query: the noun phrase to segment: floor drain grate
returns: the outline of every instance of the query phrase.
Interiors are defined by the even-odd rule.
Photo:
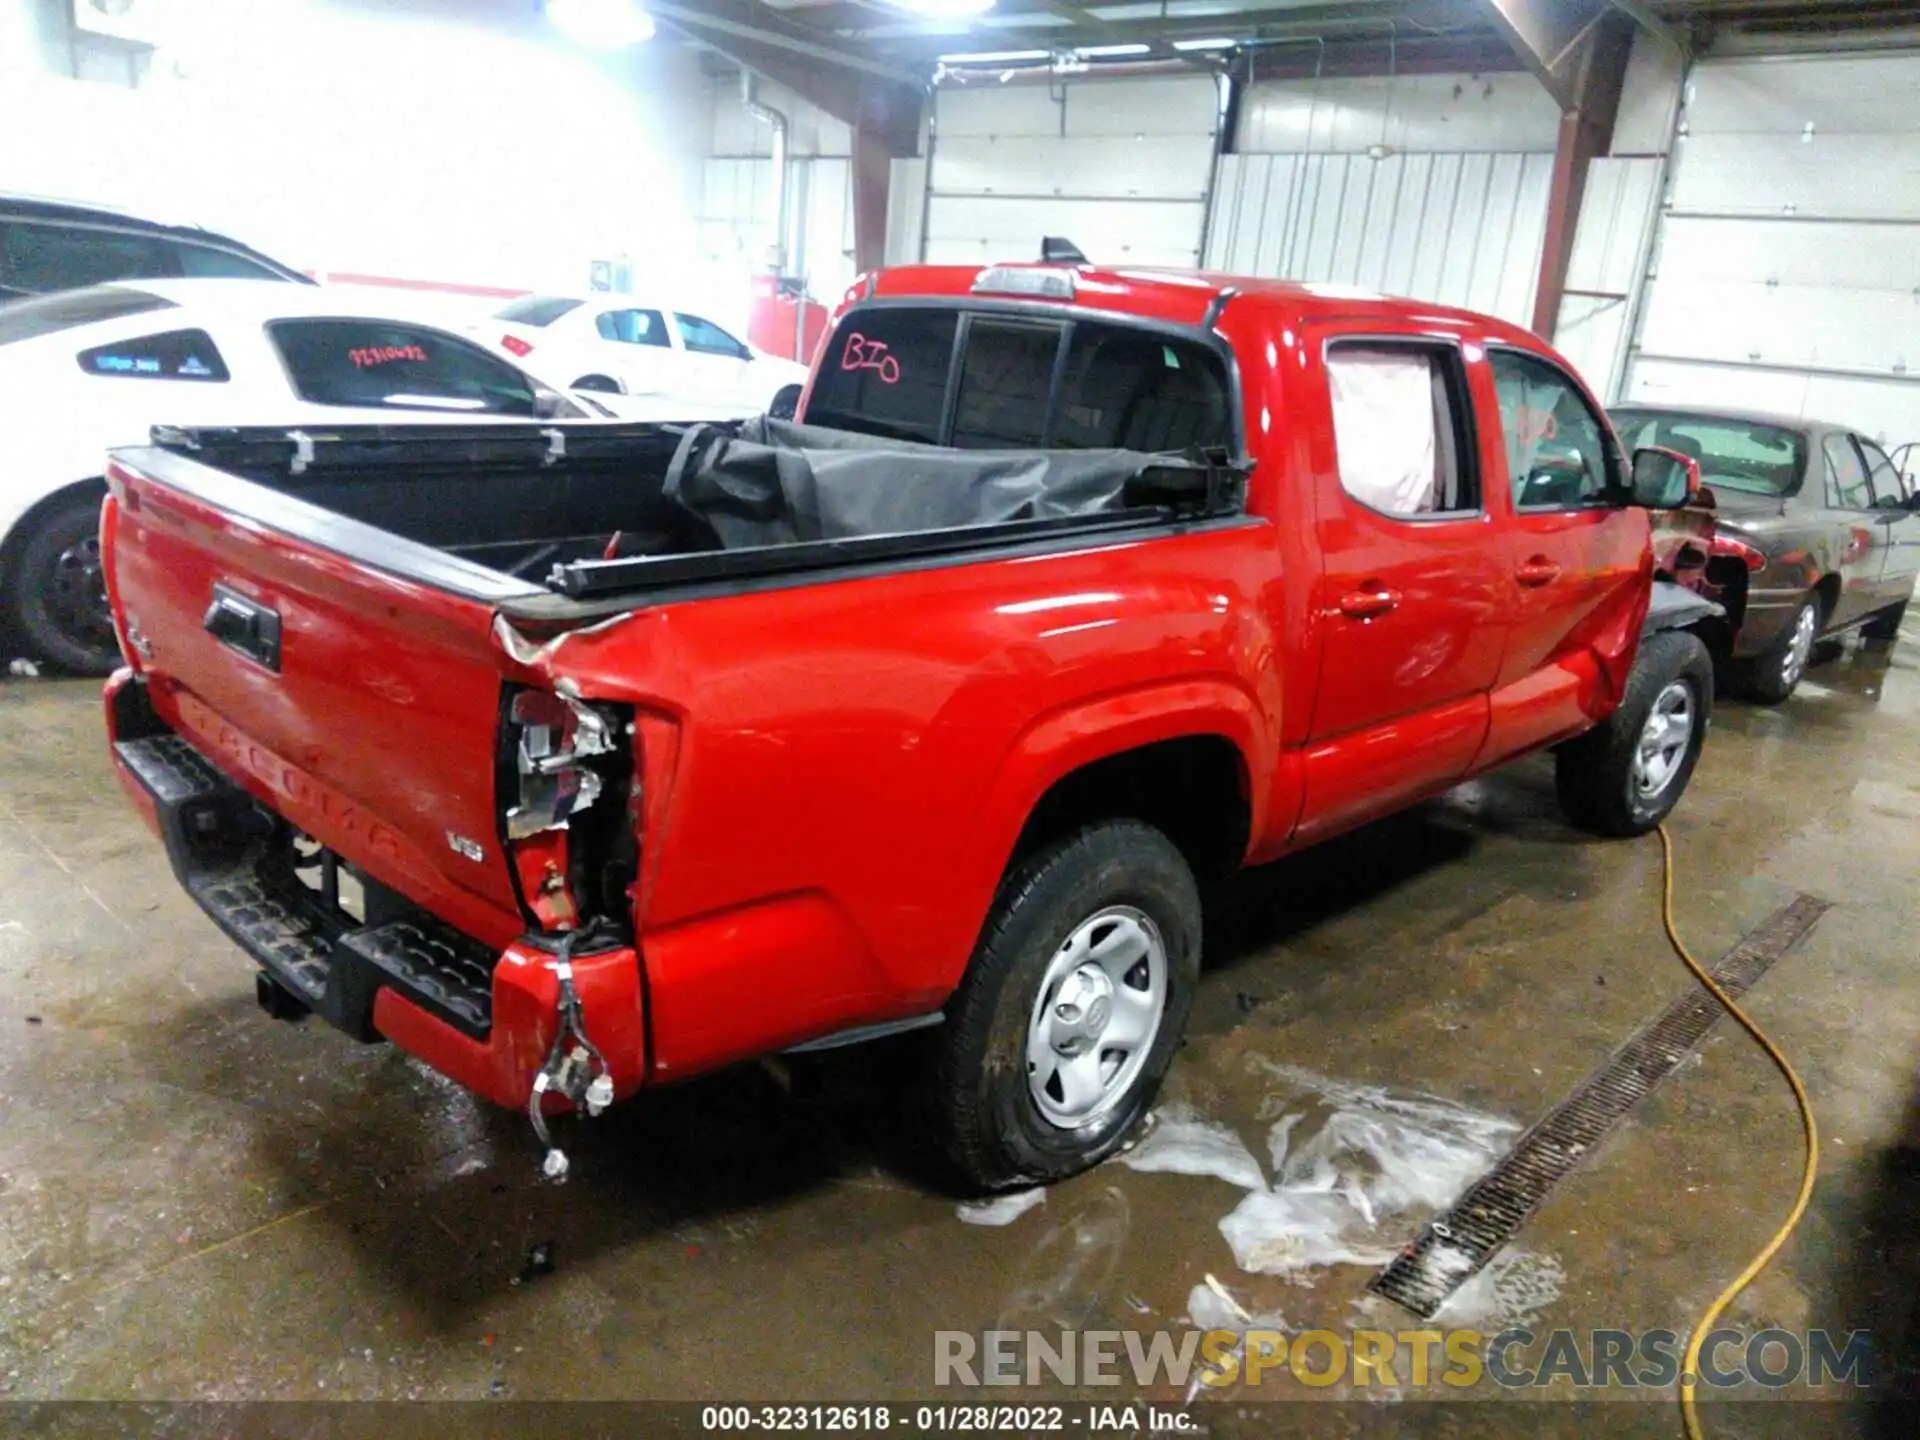
[[[1718,1002],[1697,984],[1633,1036],[1618,1052],[1518,1140],[1510,1152],[1370,1282],[1368,1289],[1428,1319],[1514,1235],[1529,1216],[1608,1131],[1686,1058],[1724,1012]],[[1736,999],[1812,929],[1829,904],[1802,893],[1748,934],[1708,972]]]

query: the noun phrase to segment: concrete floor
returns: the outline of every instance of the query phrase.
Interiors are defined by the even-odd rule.
[[[886,1055],[848,1055],[791,1095],[754,1068],[656,1094],[571,1134],[575,1179],[546,1186],[524,1119],[487,1108],[386,1047],[360,1047],[322,1026],[274,1024],[256,1010],[250,968],[174,886],[160,851],[111,783],[90,683],[17,680],[0,685],[0,1391],[16,1399],[926,1398],[936,1329],[1178,1326],[1208,1272],[1252,1312],[1282,1314],[1289,1328],[1412,1321],[1360,1296],[1370,1269],[1342,1264],[1293,1282],[1239,1271],[1217,1225],[1241,1194],[1218,1179],[1103,1166],[1004,1228],[972,1227],[932,1188],[890,1101]],[[1317,1083],[1350,1082],[1434,1095],[1525,1124],[1568,1091],[1645,1018],[1691,984],[1658,934],[1658,844],[1593,842],[1561,825],[1547,767],[1535,761],[1232,886],[1222,901],[1206,979],[1165,1102],[1233,1129],[1264,1160],[1269,1126]],[[1828,1140],[1813,1211],[1778,1265],[1735,1310],[1741,1324],[1874,1329],[1883,1367],[1905,1361],[1920,1253],[1915,1233],[1920,901],[1920,635],[1898,648],[1849,647],[1778,711],[1726,703],[1677,821],[1683,931],[1712,957],[1799,889],[1840,903],[1755,990],[1751,1007],[1803,1070]],[[1725,1026],[1525,1227],[1510,1287],[1460,1324],[1684,1329],[1783,1214],[1797,1179],[1799,1136],[1789,1095],[1744,1035]],[[1394,1407],[1395,1428],[1442,1434],[1598,1433],[1567,1410],[1510,1404]],[[1827,1405],[1721,1407],[1720,1433],[1838,1433],[1862,1422]],[[1341,1434],[1383,1414],[1339,1385],[1283,1412],[1288,1426],[1341,1414]],[[1671,1391],[1598,1408],[1608,1430],[1672,1433]],[[1218,1433],[1267,1433],[1278,1421],[1217,1401]],[[529,1249],[546,1242],[555,1269],[532,1274]]]

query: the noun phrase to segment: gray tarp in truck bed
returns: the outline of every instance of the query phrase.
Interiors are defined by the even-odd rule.
[[[666,495],[711,525],[726,548],[759,547],[1097,514],[1121,508],[1145,482],[1163,499],[1204,497],[1207,470],[1188,461],[1127,450],[956,450],[760,418],[729,427],[695,426],[683,439],[665,479]]]

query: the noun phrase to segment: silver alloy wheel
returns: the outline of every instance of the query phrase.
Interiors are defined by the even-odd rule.
[[[1057,951],[1043,977],[1030,1018],[1026,1052],[1029,1089],[1039,1112],[1049,1123],[1068,1130],[1094,1124],[1120,1104],[1144,1068],[1164,1016],[1168,993],[1169,967],[1164,941],[1150,917],[1131,906],[1108,906],[1079,924]]]
[[[1815,607],[1806,603],[1798,612],[1789,645],[1781,663],[1781,679],[1785,687],[1792,688],[1804,673],[1817,636],[1818,620]]]
[[[1631,798],[1643,804],[1657,800],[1673,782],[1686,758],[1695,727],[1695,705],[1692,689],[1682,680],[1671,681],[1655,699],[1641,733],[1630,768]]]

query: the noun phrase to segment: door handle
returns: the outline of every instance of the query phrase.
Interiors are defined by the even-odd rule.
[[[1382,616],[1394,610],[1402,599],[1400,591],[1377,585],[1348,593],[1339,600],[1338,608],[1341,613],[1353,619],[1366,620]]]
[[[1530,588],[1537,588],[1549,584],[1558,579],[1561,573],[1561,567],[1544,556],[1534,556],[1521,565],[1516,572],[1516,579],[1520,585]]]

